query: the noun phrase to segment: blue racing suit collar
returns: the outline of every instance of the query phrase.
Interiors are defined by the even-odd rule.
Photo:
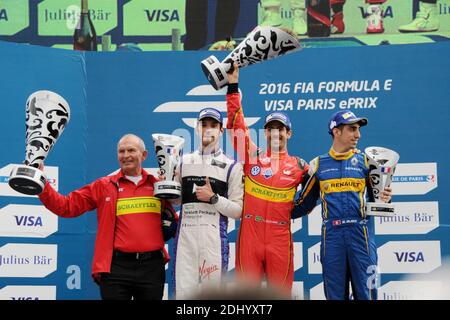
[[[339,153],[337,152],[331,147],[329,151],[329,154],[333,159],[338,160],[346,160],[352,157],[355,153],[359,153],[359,150],[355,149],[352,149],[347,152],[343,153]]]

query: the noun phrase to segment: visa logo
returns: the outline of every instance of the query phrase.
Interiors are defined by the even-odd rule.
[[[16,224],[19,226],[43,226],[42,219],[41,217],[29,216],[19,216],[15,215]]]
[[[6,9],[1,9],[0,12],[0,20],[3,20],[8,21],[8,17]]]
[[[398,262],[417,262],[421,261],[424,262],[424,257],[422,252],[417,252],[411,251],[413,252],[394,252],[396,256]]]
[[[391,6],[387,6],[385,10],[382,11],[382,14],[383,18],[388,17],[392,18],[394,17],[393,10]],[[366,12],[364,8],[360,6],[359,8],[361,13],[362,18],[366,19],[367,18],[369,14]]]
[[[39,298],[37,297],[11,297],[11,300],[39,300]]]
[[[180,21],[179,15],[177,10],[163,10],[159,9],[157,10],[144,10],[146,13],[148,21],[153,22],[157,22],[176,21]]]

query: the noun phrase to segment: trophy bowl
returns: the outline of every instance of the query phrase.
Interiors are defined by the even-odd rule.
[[[159,198],[164,199],[175,199],[181,197],[181,184],[174,180],[177,167],[180,163],[182,154],[182,147],[184,143],[184,139],[178,136],[165,134],[153,134],[152,136],[154,144],[161,175],[165,177],[165,180],[159,181],[154,184],[154,195]]]
[[[9,186],[16,191],[28,195],[39,195],[43,190],[46,182],[46,178],[43,172],[37,168],[31,166],[25,165],[17,165],[12,169],[8,182]]]
[[[392,150],[382,147],[369,147],[364,150],[368,160],[370,184],[372,192],[369,196],[371,199],[366,204],[366,214],[376,216],[395,216],[395,205],[392,203],[386,203],[381,200],[381,194],[385,188],[390,186],[395,169],[400,157],[398,153]]]
[[[289,32],[279,28],[266,26],[265,27],[257,26],[221,63],[213,54],[201,62],[202,71],[212,86],[217,90],[221,89],[229,83],[227,72],[233,68],[233,63],[236,62],[237,66],[240,68],[266,60],[275,58],[285,54],[293,52],[301,48],[300,44],[297,38]]]

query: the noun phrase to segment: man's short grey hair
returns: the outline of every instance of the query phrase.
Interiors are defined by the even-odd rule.
[[[134,134],[129,133],[124,135],[119,139],[119,140],[117,144],[117,149],[119,146],[120,142],[124,139],[129,138],[133,138],[137,139],[139,144],[139,149],[140,147],[141,151],[145,151],[146,149],[144,141],[138,136]]]

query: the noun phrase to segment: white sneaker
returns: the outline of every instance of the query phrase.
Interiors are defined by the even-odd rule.
[[[280,12],[281,2],[279,1],[262,1],[261,6],[264,10],[264,16],[263,21],[259,24],[262,26],[269,26],[278,27],[282,25],[282,20]]]
[[[437,5],[423,2],[419,2],[420,10],[416,14],[416,18],[410,23],[399,27],[399,31],[404,33],[413,32],[426,32],[437,31],[440,25],[439,22],[439,18],[437,12]]]
[[[292,18],[292,23],[293,21],[292,28],[293,32],[297,34],[298,35],[305,35],[307,32],[307,25],[305,17],[305,0],[291,0],[290,2],[291,6]]]
[[[292,28],[293,32],[297,34],[298,35],[305,35],[307,32],[307,25],[305,19],[305,9],[303,8],[294,8],[296,9],[292,9],[293,13],[293,24]]]

